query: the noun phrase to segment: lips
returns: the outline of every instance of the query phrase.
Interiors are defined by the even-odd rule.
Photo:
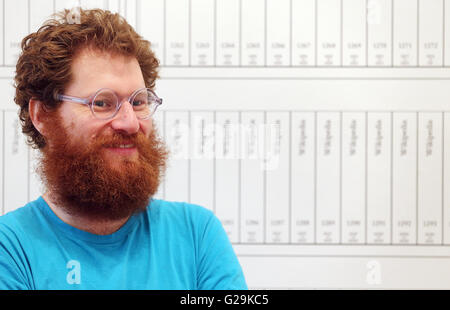
[[[138,136],[125,136],[121,134],[114,133],[110,136],[103,136],[98,139],[99,146],[104,149],[113,154],[120,155],[129,156],[133,155],[134,156],[138,153],[141,147],[142,142],[140,141]]]
[[[105,145],[106,149],[113,153],[118,155],[129,156],[136,154],[137,148],[137,144],[127,141],[125,142],[118,142],[108,143]]]
[[[113,145],[105,149],[109,151],[116,155],[127,156],[135,156],[137,153],[137,149],[135,145],[136,144],[120,144],[116,145]]]
[[[133,144],[122,144],[114,147],[119,148],[125,149],[128,148],[133,148],[136,146]]]
[[[111,143],[104,145],[107,148],[122,148],[120,149],[135,148],[137,144],[129,142],[125,142],[123,143]]]

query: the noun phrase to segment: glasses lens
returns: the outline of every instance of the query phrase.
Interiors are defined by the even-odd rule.
[[[118,100],[117,96],[115,95],[113,91],[105,89],[99,92],[94,98],[92,102],[92,110],[95,116],[102,119],[105,119],[113,116],[116,111]]]
[[[131,103],[135,112],[136,116],[141,119],[147,118],[151,116],[154,112],[159,104],[159,100],[151,91],[147,89],[143,89],[136,94],[133,99]]]

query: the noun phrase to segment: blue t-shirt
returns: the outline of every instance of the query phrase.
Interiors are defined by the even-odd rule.
[[[152,200],[146,211],[133,216],[117,231],[109,235],[96,235],[70,226],[57,217],[42,197],[27,205],[0,217],[0,289],[194,289],[247,289],[242,270],[228,238],[219,220],[210,210],[191,204],[158,200]]]

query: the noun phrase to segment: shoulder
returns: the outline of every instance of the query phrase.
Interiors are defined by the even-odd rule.
[[[206,208],[199,205],[183,202],[167,201],[163,200],[159,200],[153,199],[149,206],[148,211],[153,218],[162,221],[168,220],[172,221],[183,222],[190,225],[198,225],[209,221],[214,219],[215,217],[214,213],[210,210]]]
[[[0,241],[1,243],[1,238],[12,234],[17,236],[25,233],[25,228],[31,228],[38,220],[40,211],[39,208],[40,201],[38,199],[27,204],[17,209],[0,216]]]
[[[199,205],[183,202],[177,202],[161,200],[152,200],[148,210],[150,221],[153,226],[153,230],[159,231],[162,235],[171,236],[177,236],[177,238],[183,238],[197,245],[204,244],[205,240],[219,236],[224,232],[221,222],[211,210]]]
[[[165,230],[163,235],[168,236],[175,235],[179,238],[184,238],[184,241],[189,240],[190,242],[173,242],[179,248],[184,248],[189,247],[189,251],[192,252],[195,258],[195,268],[197,275],[197,285],[198,289],[245,289],[247,288],[242,270],[233,248],[223,227],[220,221],[212,211],[201,206],[193,204],[180,202],[171,202],[159,200],[153,200],[150,206],[154,219],[159,219],[158,224]],[[176,232],[174,235],[169,232]],[[165,238],[166,245],[168,238]]]
[[[32,275],[30,265],[29,254],[33,249],[35,244],[32,237],[35,232],[37,223],[41,220],[39,217],[39,211],[35,204],[37,202],[32,202],[24,206],[8,213],[0,217],[0,289],[27,289],[32,288]]]
[[[17,253],[19,252],[12,249],[20,249],[21,251],[33,245],[33,237],[42,235],[42,230],[45,229],[43,223],[45,219],[42,213],[42,208],[40,199],[31,202],[15,210],[11,211],[0,217],[0,246],[3,250],[12,251]]]

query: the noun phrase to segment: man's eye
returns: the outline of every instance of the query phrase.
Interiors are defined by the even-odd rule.
[[[108,108],[112,107],[113,104],[112,104],[111,100],[95,100],[93,103],[94,107],[97,108]]]
[[[133,108],[136,110],[143,110],[148,108],[148,101],[144,100],[134,100],[133,103]]]
[[[94,106],[99,107],[103,107],[105,106],[105,102],[104,101],[96,100],[98,101],[94,101]]]

